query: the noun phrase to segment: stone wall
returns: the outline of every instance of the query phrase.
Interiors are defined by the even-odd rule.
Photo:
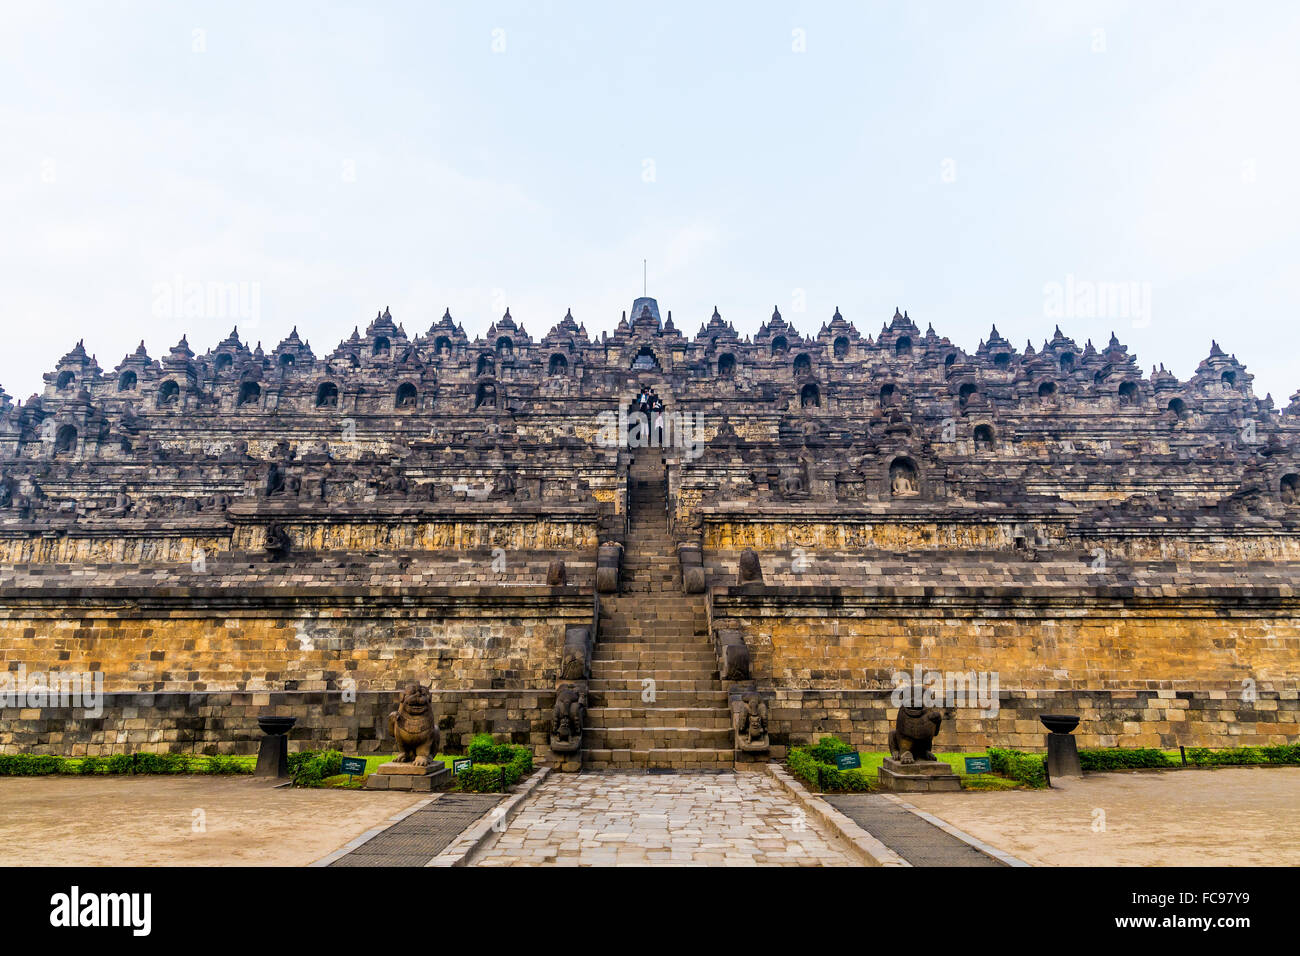
[[[1075,734],[1079,747],[1229,747],[1293,743],[1300,732],[1300,694],[1295,689],[1261,693],[1255,702],[1241,700],[1241,691],[1117,690],[1076,690],[1044,691],[1002,686],[996,716],[984,716],[975,708],[948,708],[934,747],[942,751],[980,751],[991,746],[1044,751],[1046,730],[1037,718],[1044,713],[1078,714],[1082,719]],[[824,735],[834,735],[863,749],[884,750],[896,713],[887,690],[818,690],[775,685],[770,711],[774,757],[783,757],[788,746],[811,744]]]
[[[978,587],[886,584],[873,588],[760,586],[713,588],[709,603],[712,628],[739,628],[749,646],[758,687],[773,696],[772,725],[788,742],[803,743],[829,732],[878,749],[884,745],[892,715],[888,702],[895,672],[916,669],[946,673],[997,673],[1000,703],[997,717],[981,717],[973,709],[956,710],[941,745],[954,749],[1042,745],[1037,715],[1052,708],[1081,715],[1080,739],[1084,746],[1223,746],[1290,742],[1300,730],[1300,601],[1289,588],[1224,589],[1208,587]]]
[[[255,754],[262,734],[257,725],[258,715],[269,714],[299,718],[289,737],[290,749],[337,749],[347,754],[390,753],[394,747],[386,731],[386,717],[395,707],[396,693],[367,691],[346,702],[338,691],[294,691],[282,692],[107,693],[100,717],[91,717],[72,707],[47,707],[6,712],[0,724],[0,752],[93,756],[140,752],[172,752],[206,754]],[[441,735],[441,750],[462,753],[474,733],[489,732],[502,739],[533,746],[539,758],[548,759],[547,736],[554,690],[489,690],[435,691],[433,697]]]
[[[300,717],[294,739],[302,743],[376,750],[383,720],[400,685],[416,679],[434,686],[440,719],[458,735],[486,730],[543,747],[565,627],[593,622],[594,606],[591,587],[325,587],[287,584],[276,587],[85,588],[0,588],[0,655],[11,672],[100,672],[108,698],[103,717],[93,720],[56,707],[7,709],[0,732],[0,750],[99,754],[140,748],[240,752],[256,744],[256,715],[266,710]]]

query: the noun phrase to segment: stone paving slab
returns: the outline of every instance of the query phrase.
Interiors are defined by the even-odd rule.
[[[500,794],[441,793],[427,803],[327,864],[332,867],[350,867],[425,866],[448,846],[466,829],[501,800]]]
[[[987,867],[1000,867],[1006,865],[988,856],[969,844],[922,819],[904,806],[881,795],[865,794],[824,794],[825,800],[914,866]]]
[[[491,866],[715,865],[846,866],[858,864],[821,823],[811,818],[765,774],[703,773],[657,774],[607,772],[553,775],[541,784],[511,822],[474,857],[474,865]]]

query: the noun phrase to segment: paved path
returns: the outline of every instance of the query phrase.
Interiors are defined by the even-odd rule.
[[[963,841],[926,821],[898,804],[879,795],[859,794],[827,795],[824,799],[914,866],[999,867],[1003,865]]]
[[[1059,789],[984,793],[907,794],[907,801],[958,828],[1033,865],[1098,866],[1300,866],[1300,766],[1123,773],[1099,773],[1057,781]]]
[[[327,865],[334,867],[353,867],[424,866],[455,840],[462,832],[501,800],[500,794],[438,793],[425,805],[404,816],[401,820],[373,835]]]
[[[386,825],[388,819],[418,803],[423,795],[406,792],[271,787],[248,776],[178,775],[76,776],[0,777],[0,867],[21,865],[56,866],[298,866],[310,864],[369,829]]]
[[[550,775],[499,836],[472,859],[475,865],[558,865],[581,866],[626,865],[783,865],[788,866],[857,865],[848,852],[762,773],[685,773],[677,774],[585,773]]]

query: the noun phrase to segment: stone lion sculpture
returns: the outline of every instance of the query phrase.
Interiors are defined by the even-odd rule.
[[[399,753],[393,760],[397,763],[411,763],[416,766],[427,766],[431,757],[436,754],[439,741],[439,733],[434,720],[431,691],[423,685],[412,683],[401,692],[397,709],[388,715],[388,729],[396,742]]]
[[[931,749],[933,739],[937,734],[942,721],[942,711],[935,708],[901,706],[898,712],[894,729],[889,733],[888,748],[892,758],[904,764],[910,764],[916,761],[932,761],[937,759]]]

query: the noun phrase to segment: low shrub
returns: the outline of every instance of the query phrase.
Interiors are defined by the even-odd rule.
[[[300,787],[319,787],[324,779],[342,773],[342,753],[334,750],[322,751],[307,750],[288,754],[288,768],[293,784]]]
[[[67,761],[64,757],[52,755],[14,754],[0,754],[0,775],[11,776],[30,776],[59,774],[67,772]]]
[[[189,754],[173,753],[159,753],[137,752],[132,757],[132,766],[130,772],[137,774],[177,774],[190,772],[191,764],[193,759]]]
[[[115,754],[102,759],[106,760],[106,772],[112,774],[128,774],[134,772],[134,760],[132,754],[123,753],[121,754]]]
[[[871,778],[868,772],[860,767],[841,771],[835,764],[835,758],[838,754],[855,752],[853,747],[835,737],[825,735],[812,747],[790,747],[787,757],[787,765],[793,775],[801,779],[815,790],[830,792],[865,792],[871,788]]]
[[[254,770],[251,759],[225,755],[200,755],[181,753],[152,753],[139,752],[74,758],[52,755],[20,754],[0,754],[0,776],[24,776],[57,774],[88,775],[249,774]],[[290,771],[311,763],[312,759],[323,752],[305,751],[290,755]],[[325,761],[323,768],[311,765],[306,773],[312,779],[318,770],[341,764],[341,754],[332,763]]]
[[[497,744],[490,733],[480,733],[473,737],[467,749],[467,755],[476,764],[502,764],[507,763],[514,758],[516,745],[508,744]]]
[[[1300,764],[1300,744],[1293,745],[1253,746],[1215,750],[1207,748],[1186,748],[1185,753],[1189,764],[1201,766],[1267,765],[1280,764],[1295,765]]]
[[[1154,748],[1138,748],[1132,749],[1107,748],[1079,750],[1079,754],[1081,769],[1085,771],[1107,771],[1123,769],[1141,769],[1173,767],[1178,766],[1178,762],[1162,751]]]
[[[828,763],[834,765],[836,755],[855,752],[853,747],[833,736],[822,736],[817,744],[807,749],[811,756],[820,763]]]
[[[467,750],[473,764],[456,776],[456,783],[463,792],[495,792],[502,791],[516,784],[533,769],[533,752],[528,746],[495,743],[489,734],[479,734],[473,738]]]
[[[1300,765],[1300,743],[1295,744],[1263,746],[1259,748],[1264,758],[1266,763],[1275,764]]]
[[[1042,788],[1047,787],[1045,756],[1041,754],[1031,754],[1015,750],[990,747],[988,751],[991,769],[995,772],[1028,786]]]
[[[205,758],[206,772],[210,774],[222,775],[244,773],[251,773],[254,768],[249,763],[227,755],[210,755]]]

